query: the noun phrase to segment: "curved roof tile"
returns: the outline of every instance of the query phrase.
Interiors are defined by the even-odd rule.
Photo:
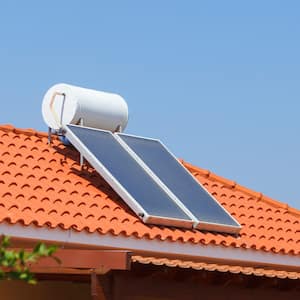
[[[79,154],[74,148],[63,146],[57,138],[50,147],[47,143],[47,134],[30,129],[24,130],[8,125],[0,127],[0,222],[6,221],[12,224],[20,222],[25,225],[46,226],[52,228],[60,227],[64,229],[72,228],[78,231],[96,232],[96,234],[105,234],[110,233],[114,235],[134,236],[140,238],[167,240],[184,243],[212,244],[238,248],[251,248],[259,251],[300,255],[300,211],[240,185],[235,182],[219,176],[207,170],[201,169],[183,161],[181,162],[215,197],[237,220],[243,227],[239,236],[225,234],[143,224],[129,208],[92,167],[88,166],[81,168],[79,164]]]

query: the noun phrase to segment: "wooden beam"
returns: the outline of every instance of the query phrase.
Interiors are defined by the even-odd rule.
[[[30,266],[30,271],[35,274],[56,274],[75,275],[85,275],[89,276],[92,272],[95,272],[95,270],[91,269],[79,269],[73,268],[53,267],[38,267],[32,266],[31,268]],[[98,273],[101,274],[103,273]]]
[[[98,278],[96,273],[94,272],[92,273],[91,274],[91,292],[92,300],[106,300],[106,298],[103,287],[99,281],[99,278]]]
[[[106,250],[89,250],[61,249],[53,254],[62,262],[60,264],[51,257],[42,258],[37,262],[31,265],[30,268],[33,272],[40,273],[60,273],[71,274],[72,272],[75,274],[89,274],[93,271],[97,274],[104,274],[111,270],[129,270],[131,262],[131,253],[128,251]]]

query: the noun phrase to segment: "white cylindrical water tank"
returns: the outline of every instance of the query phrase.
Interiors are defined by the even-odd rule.
[[[42,110],[43,118],[49,127],[56,130],[60,129],[67,124],[77,124],[81,123],[84,126],[113,131],[119,130],[123,131],[126,126],[128,121],[128,107],[124,99],[120,96],[116,94],[98,91],[61,83],[53,86],[47,91],[43,99]]]

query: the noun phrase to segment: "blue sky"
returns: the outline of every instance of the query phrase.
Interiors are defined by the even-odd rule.
[[[300,164],[300,3],[296,1],[72,1],[12,1],[0,1],[0,89],[1,97],[0,124],[9,123],[22,128],[30,127],[45,131],[46,127],[41,116],[41,103],[44,92],[53,84],[63,82],[121,94],[129,104],[130,118],[126,132],[161,139],[179,157],[291,205],[300,209],[299,169]]]

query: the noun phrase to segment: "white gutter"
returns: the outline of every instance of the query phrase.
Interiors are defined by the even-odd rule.
[[[142,239],[134,237],[116,236],[110,234],[102,235],[98,233],[89,233],[85,231],[78,232],[72,229],[66,230],[58,228],[53,229],[42,227],[37,227],[32,225],[28,226],[24,226],[20,224],[0,224],[0,233],[6,235],[17,238],[57,242],[63,245],[71,244],[75,244],[83,246],[88,246],[121,249],[126,249],[141,252],[139,251],[160,255],[167,257],[171,255],[184,256],[192,256],[199,261],[200,258],[213,260],[214,259],[247,263],[253,265],[261,266],[272,265],[296,268],[300,268],[300,256],[281,254],[277,254],[250,249],[227,247],[216,245],[207,245],[167,241]]]

